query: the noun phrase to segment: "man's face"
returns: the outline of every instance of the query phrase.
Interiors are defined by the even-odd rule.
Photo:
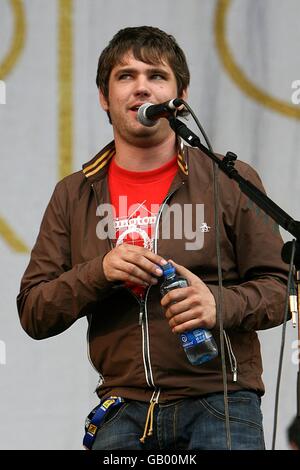
[[[172,131],[167,120],[163,119],[158,120],[156,125],[152,127],[145,127],[137,121],[137,110],[140,105],[147,102],[154,104],[160,103],[177,97],[177,85],[175,76],[170,66],[165,62],[155,65],[148,64],[138,60],[130,52],[123,57],[122,63],[114,67],[111,72],[109,82],[109,95],[107,100],[100,91],[100,103],[105,111],[109,111],[114,131],[115,138],[137,146],[142,146],[157,145],[162,142],[171,135]],[[181,98],[185,99],[185,92]]]

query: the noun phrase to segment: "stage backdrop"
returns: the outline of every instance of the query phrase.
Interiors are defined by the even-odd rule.
[[[300,32],[298,22],[300,7],[299,0],[164,0],[42,0],[0,0],[0,143],[1,161],[0,184],[0,315],[0,449],[81,449],[84,418],[97,401],[94,391],[98,377],[88,361],[86,346],[87,321],[83,318],[61,335],[40,342],[29,339],[19,324],[15,301],[21,276],[27,264],[46,205],[57,181],[77,169],[112,138],[112,130],[99,106],[95,78],[98,56],[116,31],[125,26],[150,25],[157,26],[174,35],[186,52],[192,76],[189,100],[218,152],[235,151],[240,159],[249,162],[258,170],[271,197],[295,218],[300,218],[299,195],[300,163],[300,106],[296,80],[300,80],[299,55]],[[286,429],[296,410],[296,331],[288,324],[279,412],[277,449],[287,449]],[[263,405],[267,447],[270,448],[277,367],[279,352],[281,327],[261,334],[266,390]]]

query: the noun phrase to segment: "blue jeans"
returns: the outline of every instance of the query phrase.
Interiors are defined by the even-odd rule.
[[[154,409],[153,435],[146,438],[145,443],[141,443],[139,439],[143,434],[149,404],[137,401],[127,401],[118,408],[110,411],[105,417],[99,428],[92,450],[182,450],[227,450],[223,393],[215,393],[201,398],[187,398],[164,404],[157,404]],[[249,391],[238,391],[228,393],[230,421],[231,441],[233,450],[261,450],[265,449],[260,404],[260,399],[256,393]]]

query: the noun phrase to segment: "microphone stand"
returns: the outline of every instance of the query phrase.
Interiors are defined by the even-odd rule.
[[[217,164],[220,169],[230,178],[237,182],[242,192],[248,196],[249,198],[278,224],[295,237],[295,250],[294,263],[296,274],[295,280],[297,285],[298,299],[297,317],[298,323],[298,363],[297,386],[297,416],[300,420],[300,313],[300,221],[295,220],[283,210],[259,189],[249,181],[241,176],[234,166],[238,156],[232,152],[227,152],[223,158],[219,158],[216,154],[201,144],[200,138],[181,121],[171,114],[168,118],[170,126],[174,131],[178,135],[192,147],[197,147]],[[289,263],[291,259],[292,249],[293,242],[288,242],[284,244],[281,255],[284,262]]]
[[[300,269],[298,266],[296,273],[296,279],[298,298],[298,347],[297,345],[298,353],[298,363],[297,384],[297,418],[300,419]]]

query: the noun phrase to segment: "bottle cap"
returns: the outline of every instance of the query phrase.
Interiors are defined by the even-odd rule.
[[[160,267],[163,271],[164,278],[165,277],[171,276],[170,275],[175,273],[175,268],[171,263],[168,263]]]

